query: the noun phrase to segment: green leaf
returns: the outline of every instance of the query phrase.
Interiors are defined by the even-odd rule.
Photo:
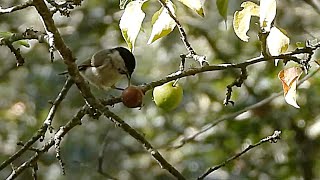
[[[19,40],[12,43],[19,45],[17,46],[24,46],[28,48],[30,47],[30,43],[29,45],[28,40]],[[15,33],[8,32],[0,32],[0,38],[9,38]]]
[[[228,4],[228,0],[217,0],[216,3],[219,13],[224,19],[225,21],[227,20]]]
[[[301,42],[296,42],[296,47],[299,48],[304,48],[305,47],[305,43]]]
[[[3,38],[8,38],[14,34],[10,32],[0,32],[0,37]]]
[[[176,24],[174,20],[175,19],[172,19],[167,10],[168,9],[162,8],[154,14],[152,18],[152,25],[153,23],[152,31],[150,37],[148,41],[148,44],[150,44],[157,40],[158,39],[167,35],[175,28]],[[168,2],[166,3],[172,14],[175,16],[175,8],[174,4],[170,1],[166,1]]]
[[[29,48],[30,46],[30,45],[27,40],[20,40],[13,43]]]
[[[140,31],[141,27],[141,25],[145,17],[145,13],[143,12],[141,8],[143,4],[146,1],[133,1],[129,3],[128,3],[122,16],[119,24],[122,34],[129,48],[130,48],[133,52],[134,48],[135,41]]]
[[[203,2],[202,4],[201,0],[178,0],[188,7],[193,10],[197,12],[197,14],[198,14],[202,17],[204,17]],[[204,0],[203,1],[204,3]]]

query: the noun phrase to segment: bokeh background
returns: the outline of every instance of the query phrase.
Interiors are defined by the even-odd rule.
[[[146,93],[143,109],[129,109],[120,104],[115,105],[111,110],[144,135],[165,157],[173,165],[180,170],[187,179],[195,179],[209,167],[219,164],[232,155],[278,130],[282,130],[282,139],[275,144],[265,144],[250,151],[243,156],[211,174],[207,179],[320,179],[320,173],[320,108],[320,81],[318,73],[298,88],[298,103],[301,108],[297,109],[285,103],[282,96],[261,107],[249,111],[233,119],[222,122],[194,140],[177,149],[169,147],[178,143],[182,137],[191,135],[224,115],[230,114],[260,101],[281,90],[282,86],[277,77],[278,72],[283,68],[282,62],[276,68],[273,62],[265,62],[248,67],[248,78],[241,88],[234,88],[232,100],[236,102],[234,106],[223,106],[227,86],[241,73],[236,70],[230,70],[203,73],[179,80],[184,90],[184,98],[180,107],[169,113],[157,108],[153,102],[151,92]],[[2,162],[20,148],[16,143],[20,141],[26,142],[42,124],[50,108],[48,101],[55,99],[66,79],[56,74],[67,69],[57,52],[54,61],[50,62],[47,44],[40,44],[36,41],[30,41],[31,48],[20,47],[27,62],[23,66],[15,69],[15,57],[6,46],[0,46],[0,161]],[[61,154],[66,166],[66,176],[62,175],[53,148],[39,159],[39,179],[53,180],[76,179],[82,180],[107,178],[97,172],[98,158],[103,142],[106,142],[103,168],[104,172],[118,179],[173,179],[173,177],[160,167],[143,147],[131,137],[105,118],[97,120],[85,117],[82,125],[74,128],[62,141]],[[250,41],[246,43],[239,40],[233,32],[232,19],[235,10],[240,10],[240,1],[230,1],[227,23],[219,14],[214,0],[207,0],[204,5],[206,17],[202,18],[179,2],[174,1],[177,7],[177,16],[187,33],[190,43],[198,54],[206,55],[210,64],[229,63],[238,63],[260,55],[260,46],[257,36],[257,18],[251,20]],[[120,32],[118,24],[123,11],[119,9],[119,1],[106,1],[90,0],[75,8],[67,19],[56,12],[54,19],[65,41],[77,58],[79,63],[89,57],[97,50],[118,46],[126,46]],[[158,2],[149,0],[143,7],[146,16],[134,51],[137,61],[137,68],[133,76],[133,84],[137,85],[161,79],[167,75],[178,70],[180,60],[179,55],[186,52],[177,29],[167,36],[150,45],[147,44],[151,29],[151,16],[161,7]],[[294,50],[296,43],[319,38],[320,28],[317,11],[303,0],[279,0],[275,24],[286,30],[291,42],[290,50]],[[24,10],[0,16],[0,32],[23,32],[27,28],[43,31],[42,23],[34,8],[29,8]],[[84,105],[84,101],[76,87],[73,87],[59,108],[54,119],[53,127],[57,129],[68,121],[78,109]],[[98,97],[105,98],[120,95],[118,91],[105,92],[92,88],[93,93]],[[7,7],[24,2],[18,0],[0,2],[1,7]],[[33,152],[27,152],[13,164],[17,166],[26,160]],[[5,179],[12,170],[8,167],[0,172],[0,178]],[[31,170],[27,170],[17,179],[31,179]],[[199,65],[192,60],[187,60],[187,67],[195,67]],[[317,66],[315,63],[311,63],[313,71]],[[125,80],[118,85],[125,87]],[[43,144],[38,142],[34,146],[39,147]],[[46,139],[54,134],[47,133]],[[318,52],[314,57],[319,58]]]

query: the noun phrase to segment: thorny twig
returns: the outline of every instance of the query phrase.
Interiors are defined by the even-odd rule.
[[[262,144],[267,142],[274,143],[275,143],[280,139],[281,131],[277,131],[276,129],[272,135],[262,139],[257,143],[249,146],[239,153],[238,153],[226,160],[222,163],[216,166],[209,168],[205,173],[198,177],[198,180],[202,180],[203,179],[211,173],[220,168],[224,166],[228,163],[239,157],[247,152],[252,149]]]

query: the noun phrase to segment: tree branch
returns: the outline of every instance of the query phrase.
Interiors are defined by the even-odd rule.
[[[33,1],[31,0],[27,0],[26,2],[19,5],[14,6],[9,8],[1,8],[0,6],[0,15],[14,12],[15,11],[21,10],[33,5]]]
[[[7,179],[8,180],[14,179],[15,178],[20,174],[27,168],[31,167],[33,165],[32,164],[36,163],[40,156],[46,152],[53,146],[55,145],[55,138],[61,138],[65,136],[68,132],[76,126],[81,124],[81,120],[88,110],[88,108],[87,106],[83,106],[67,124],[59,129],[55,134],[55,136],[51,138],[48,142],[43,145],[41,149],[37,152],[27,161],[14,170],[12,172]]]
[[[197,55],[197,54],[191,46],[187,38],[187,35],[184,29],[179,21],[171,11],[169,7],[167,6],[165,1],[163,0],[158,0],[161,5],[166,9],[169,15],[175,22],[176,23],[181,36],[181,40],[182,40],[188,52],[188,54],[184,55],[181,56],[182,60],[182,66],[184,66],[184,62],[183,62],[185,58],[192,58],[198,62],[199,62],[201,66],[208,65],[208,63],[206,59],[206,56],[201,55]],[[183,69],[181,66],[180,67],[180,69]]]
[[[166,161],[163,157],[147,140],[139,133],[135,130],[129,125],[125,122],[119,117],[117,115],[106,109],[102,110],[102,111],[104,115],[112,120],[116,125],[129,134],[144,146],[144,147],[152,156],[159,164],[161,168],[165,169],[171,174],[178,179],[181,180],[185,179],[179,171],[174,168],[171,164]]]
[[[42,19],[47,32],[47,33],[53,42],[56,48],[59,52],[63,59],[65,64],[67,65],[68,73],[72,78],[75,83],[79,89],[82,95],[88,104],[92,107],[97,107],[99,103],[96,99],[92,94],[89,87],[85,82],[83,78],[80,74],[76,63],[75,62],[76,59],[73,55],[71,50],[67,47],[58,30],[52,18],[52,15],[50,11],[43,0],[34,0],[34,5],[40,15]]]
[[[52,106],[48,114],[46,119],[43,124],[41,128],[24,144],[22,148],[17,151],[16,153],[11,156],[5,161],[0,165],[0,171],[11,163],[16,159],[21,156],[24,152],[30,148],[32,144],[34,144],[38,139],[42,140],[44,137],[45,133],[46,133],[48,128],[51,128],[52,121],[56,111],[59,105],[65,97],[71,86],[72,86],[73,82],[69,77],[65,83],[65,84],[55,100],[52,104]]]
[[[223,116],[220,118],[219,118],[212,123],[204,125],[201,129],[201,130],[190,136],[186,137],[184,137],[181,141],[180,139],[180,144],[176,145],[173,145],[169,148],[179,148],[192,141],[197,137],[202,134],[206,132],[220,123],[224,121],[233,119],[239,115],[250,110],[260,107],[270,102],[274,99],[282,95],[284,91],[280,91],[282,92],[275,93],[268,97],[258,102],[243,109],[228,115]],[[315,75],[316,73],[320,71],[320,70],[319,66],[317,69],[310,73],[302,79],[299,81],[297,86],[299,86],[304,82]]]

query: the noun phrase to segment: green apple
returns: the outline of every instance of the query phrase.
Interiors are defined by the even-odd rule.
[[[174,87],[173,83],[174,85],[174,81],[163,84],[162,86],[158,86],[154,88],[153,93],[153,98],[156,105],[161,108],[167,111],[170,111],[178,107],[182,100],[183,96],[183,89],[176,83]]]

